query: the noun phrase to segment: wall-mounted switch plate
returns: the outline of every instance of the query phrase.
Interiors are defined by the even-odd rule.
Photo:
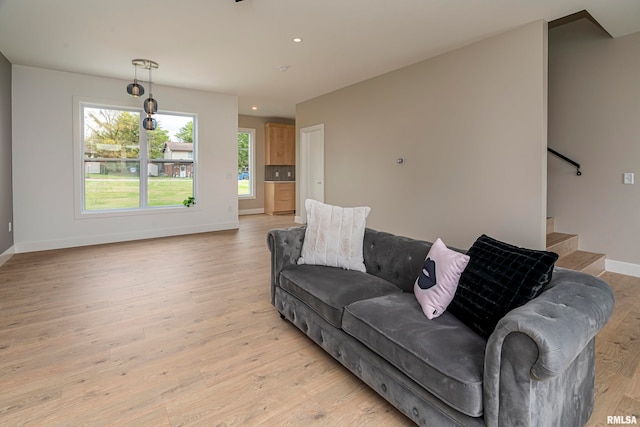
[[[623,183],[626,184],[634,184],[634,173],[624,173],[623,176]]]

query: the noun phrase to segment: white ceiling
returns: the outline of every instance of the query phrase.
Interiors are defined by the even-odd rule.
[[[614,38],[640,31],[640,0],[245,0],[239,3],[229,0],[0,0],[0,50],[11,63],[130,80],[133,75],[132,58],[144,58],[156,61],[161,65],[153,76],[154,83],[238,95],[240,114],[294,118],[295,104],[530,22],[539,19],[550,21],[586,9]],[[303,37],[303,43],[292,43],[292,37]],[[289,67],[287,71],[279,71],[282,66]]]

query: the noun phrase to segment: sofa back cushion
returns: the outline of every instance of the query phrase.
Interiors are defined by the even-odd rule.
[[[413,292],[414,283],[421,271],[425,258],[431,247],[430,243],[367,228],[365,232],[363,249],[364,261],[367,273],[372,274],[394,284],[406,292]]]

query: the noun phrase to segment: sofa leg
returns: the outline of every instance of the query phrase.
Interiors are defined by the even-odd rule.
[[[286,320],[286,318],[284,314],[280,313],[279,313],[280,314],[280,318],[283,320]]]

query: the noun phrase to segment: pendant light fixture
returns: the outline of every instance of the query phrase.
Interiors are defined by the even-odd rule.
[[[152,117],[158,110],[158,102],[153,98],[152,87],[152,69],[157,69],[159,65],[157,62],[146,59],[133,59],[132,63],[137,71],[137,67],[142,67],[149,70],[149,97],[144,101],[143,106],[144,110],[147,114],[147,117],[143,121],[143,127],[147,130],[155,130],[157,126],[157,121]],[[144,88],[137,83],[137,74],[134,78],[134,83],[127,85],[127,92],[132,96],[137,97],[144,94]]]

